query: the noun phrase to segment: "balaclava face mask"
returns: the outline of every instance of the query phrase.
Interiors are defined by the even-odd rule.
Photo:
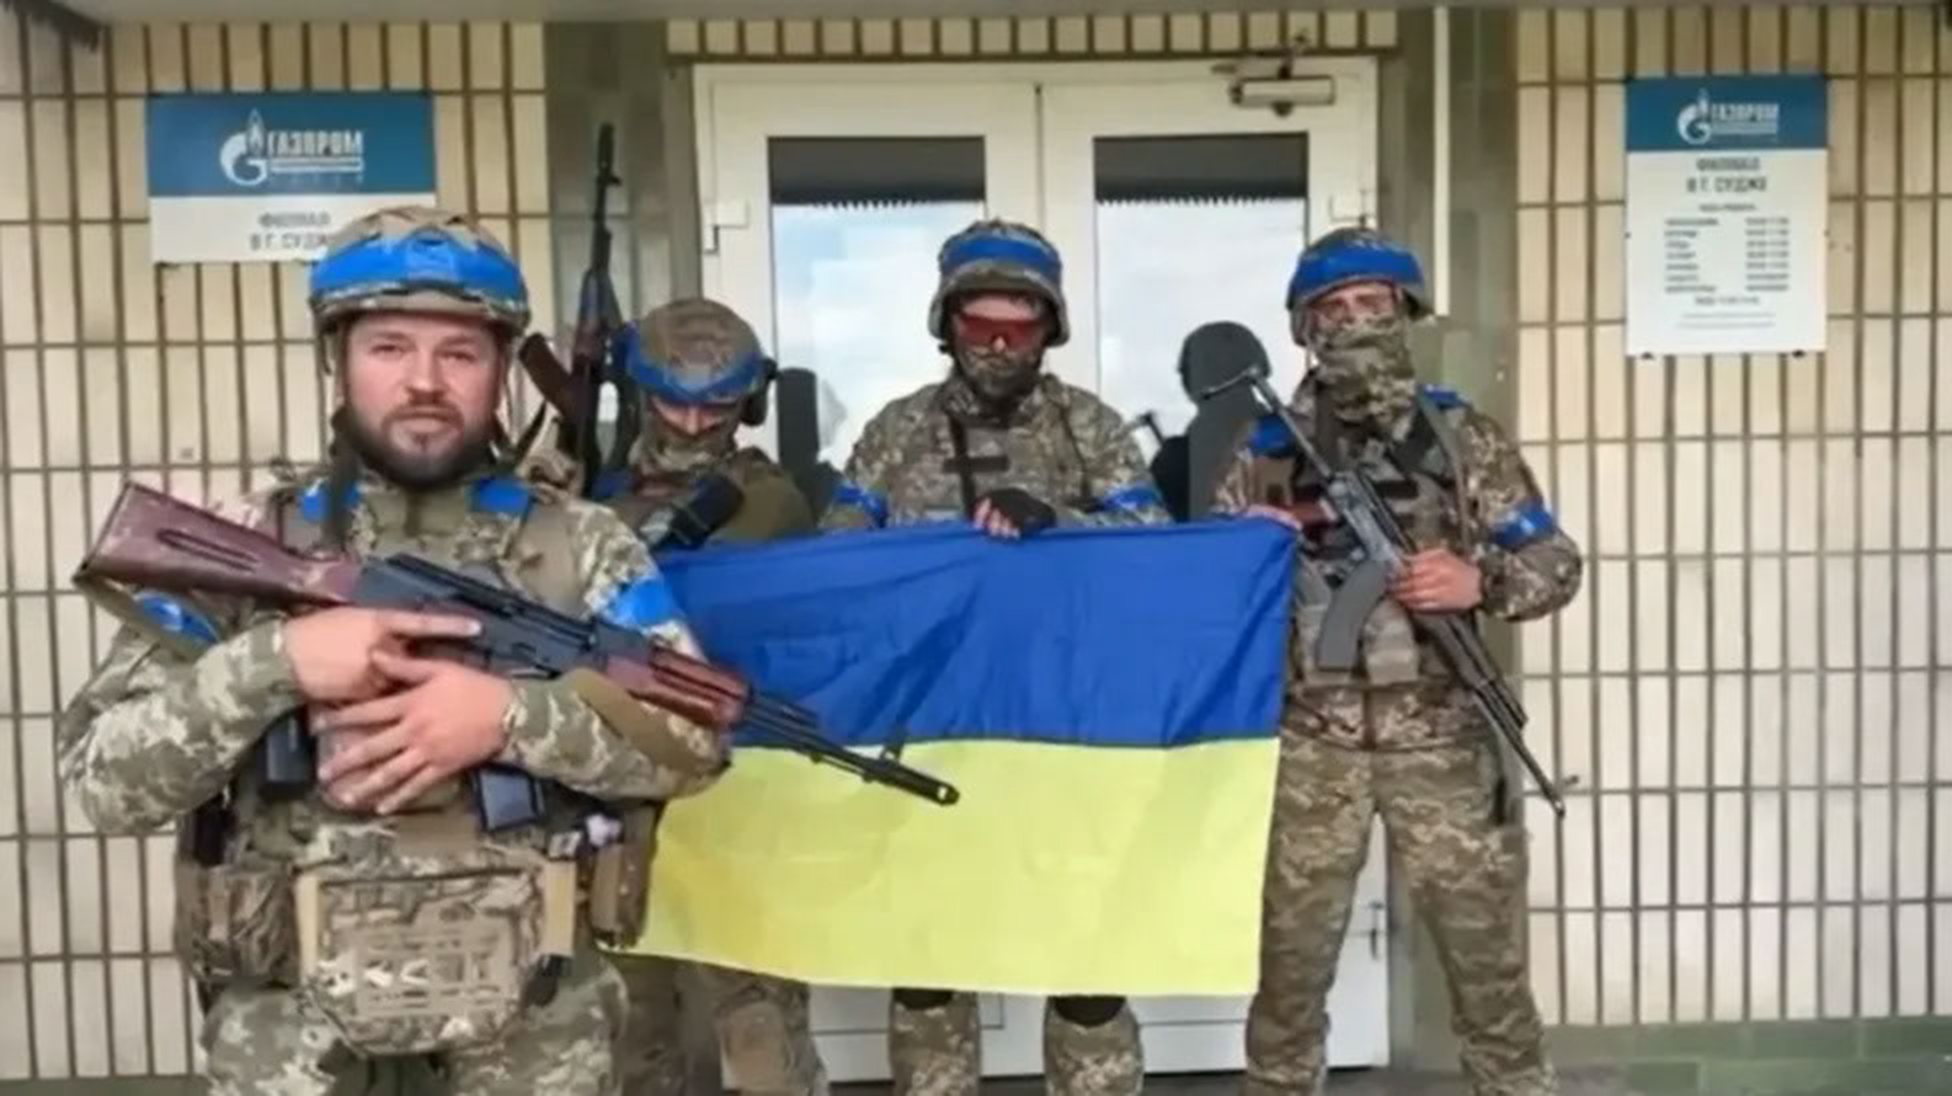
[[[1415,366],[1408,346],[1408,317],[1400,305],[1387,313],[1367,313],[1330,319],[1306,313],[1298,315],[1305,342],[1316,360],[1314,371],[1331,412],[1348,421],[1365,420],[1386,427],[1413,403],[1416,385]]]

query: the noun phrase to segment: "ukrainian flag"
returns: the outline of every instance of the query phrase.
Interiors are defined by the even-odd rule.
[[[831,736],[869,751],[900,740],[902,760],[959,787],[960,803],[937,806],[752,741],[713,790],[672,804],[661,823],[643,952],[728,965],[829,985],[922,986],[1016,993],[1244,994],[1256,985],[1261,889],[1277,758],[1276,731],[1285,664],[1293,537],[1273,524],[1253,520],[1184,526],[1050,531],[1023,542],[996,541],[961,525],[931,525],[681,554],[659,561],[705,651],[768,690],[806,704]]]

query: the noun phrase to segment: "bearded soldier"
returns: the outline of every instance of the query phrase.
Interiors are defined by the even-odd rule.
[[[992,220],[975,223],[946,241],[938,255],[939,284],[928,314],[929,328],[953,363],[948,377],[892,402],[865,426],[822,523],[828,528],[871,528],[944,519],[968,519],[995,537],[1016,538],[1056,525],[1163,523],[1170,519],[1119,416],[1092,395],[1043,372],[1044,353],[1069,335],[1058,253],[1041,235],[1024,225]],[[901,987],[891,1002],[890,1055],[896,1093],[941,1096],[976,1093],[980,1073],[978,1014],[973,994]],[[1144,1072],[1136,1019],[1119,997],[1057,997],[1046,1006],[1044,1036],[1047,1085],[1058,1094],[1139,1092]]]
[[[135,834],[182,819],[177,943],[207,1005],[204,1039],[212,1092],[226,1094],[341,1092],[386,1062],[427,1061],[457,1094],[616,1093],[612,1044],[626,1016],[623,983],[590,943],[591,902],[577,898],[597,801],[620,812],[703,789],[724,766],[722,737],[581,678],[513,679],[410,651],[412,641],[467,636],[477,627],[467,619],[341,606],[290,618],[266,603],[142,592],[107,658],[60,720],[61,773],[69,793],[102,831]],[[407,551],[518,591],[567,614],[597,615],[693,654],[697,650],[641,540],[606,510],[499,473],[497,407],[516,338],[530,320],[524,279],[503,247],[464,216],[400,207],[361,218],[333,238],[311,275],[309,303],[338,392],[330,465],[244,499],[228,512],[296,547],[367,556]],[[547,782],[534,821],[486,833],[469,800],[470,775],[491,761]],[[260,763],[260,735],[288,712],[301,716],[318,747],[315,780],[279,784]]]
[[[715,541],[757,541],[810,533],[815,528],[808,504],[789,476],[761,450],[736,445],[738,427],[763,423],[775,367],[746,321],[715,300],[677,300],[654,310],[619,334],[615,351],[644,398],[646,431],[635,444],[632,467],[599,485],[599,493],[654,551],[682,550]],[[696,988],[713,1011],[730,1089],[751,1094],[802,1096],[826,1092],[827,1082],[808,1024],[809,987],[791,980],[649,956],[614,957],[630,989],[631,1018],[621,1050],[627,1096],[676,1096],[684,1090],[680,1004],[685,989]]]
[[[1263,420],[1220,489],[1219,509],[1272,516],[1298,530],[1298,604],[1265,891],[1261,976],[1247,1026],[1247,1092],[1318,1094],[1324,1082],[1325,1010],[1373,817],[1379,815],[1448,977],[1464,1069],[1477,1096],[1536,1096],[1557,1091],[1526,971],[1521,919],[1526,860],[1523,820],[1508,794],[1499,744],[1440,654],[1418,635],[1407,613],[1485,614],[1512,621],[1537,619],[1565,605],[1579,588],[1582,566],[1577,546],[1557,527],[1520,452],[1494,421],[1445,388],[1418,386],[1407,339],[1409,323],[1430,311],[1420,267],[1410,252],[1366,228],[1328,233],[1301,255],[1287,294],[1293,335],[1316,362],[1293,396],[1292,413],[1328,462],[1366,471],[1418,550],[1362,627],[1359,664],[1346,672],[1317,665],[1316,651],[1329,601],[1351,571],[1358,542],[1323,499],[1323,485],[1274,416]]]

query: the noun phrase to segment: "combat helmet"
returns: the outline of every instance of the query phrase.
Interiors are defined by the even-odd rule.
[[[1069,336],[1068,314],[1062,291],[1062,261],[1055,247],[1040,233],[1024,224],[998,219],[979,220],[946,240],[938,254],[939,284],[929,307],[928,322],[929,332],[944,343],[949,340],[948,319],[956,298],[985,291],[1029,294],[1046,302],[1053,323],[1047,346],[1061,346]]]
[[[531,312],[523,275],[512,257],[493,236],[469,217],[429,207],[403,206],[378,210],[349,222],[328,241],[324,254],[311,269],[308,302],[320,335],[330,334],[352,318],[363,313],[405,311],[435,313],[478,319],[497,327],[509,339],[528,328]]]
[[[707,298],[686,298],[665,303],[616,333],[613,348],[617,360],[623,363],[630,377],[647,394],[677,405],[741,402],[740,419],[748,425],[763,424],[767,409],[767,390],[779,371],[774,361],[764,352],[752,327],[729,307]]]
[[[1344,227],[1323,235],[1301,253],[1287,288],[1286,307],[1292,313],[1300,312],[1326,293],[1352,283],[1373,281],[1391,284],[1403,295],[1409,319],[1415,320],[1432,312],[1431,300],[1420,263],[1411,251],[1369,227]]]

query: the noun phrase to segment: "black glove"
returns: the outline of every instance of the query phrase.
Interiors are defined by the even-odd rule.
[[[679,549],[695,549],[735,516],[743,504],[744,496],[737,484],[723,475],[711,473],[700,478],[691,491],[676,504],[666,533],[655,546],[655,550]]]
[[[987,501],[993,510],[1002,516],[1027,537],[1055,524],[1056,514],[1050,506],[1020,488],[1006,487],[987,492],[979,497],[979,502]]]

